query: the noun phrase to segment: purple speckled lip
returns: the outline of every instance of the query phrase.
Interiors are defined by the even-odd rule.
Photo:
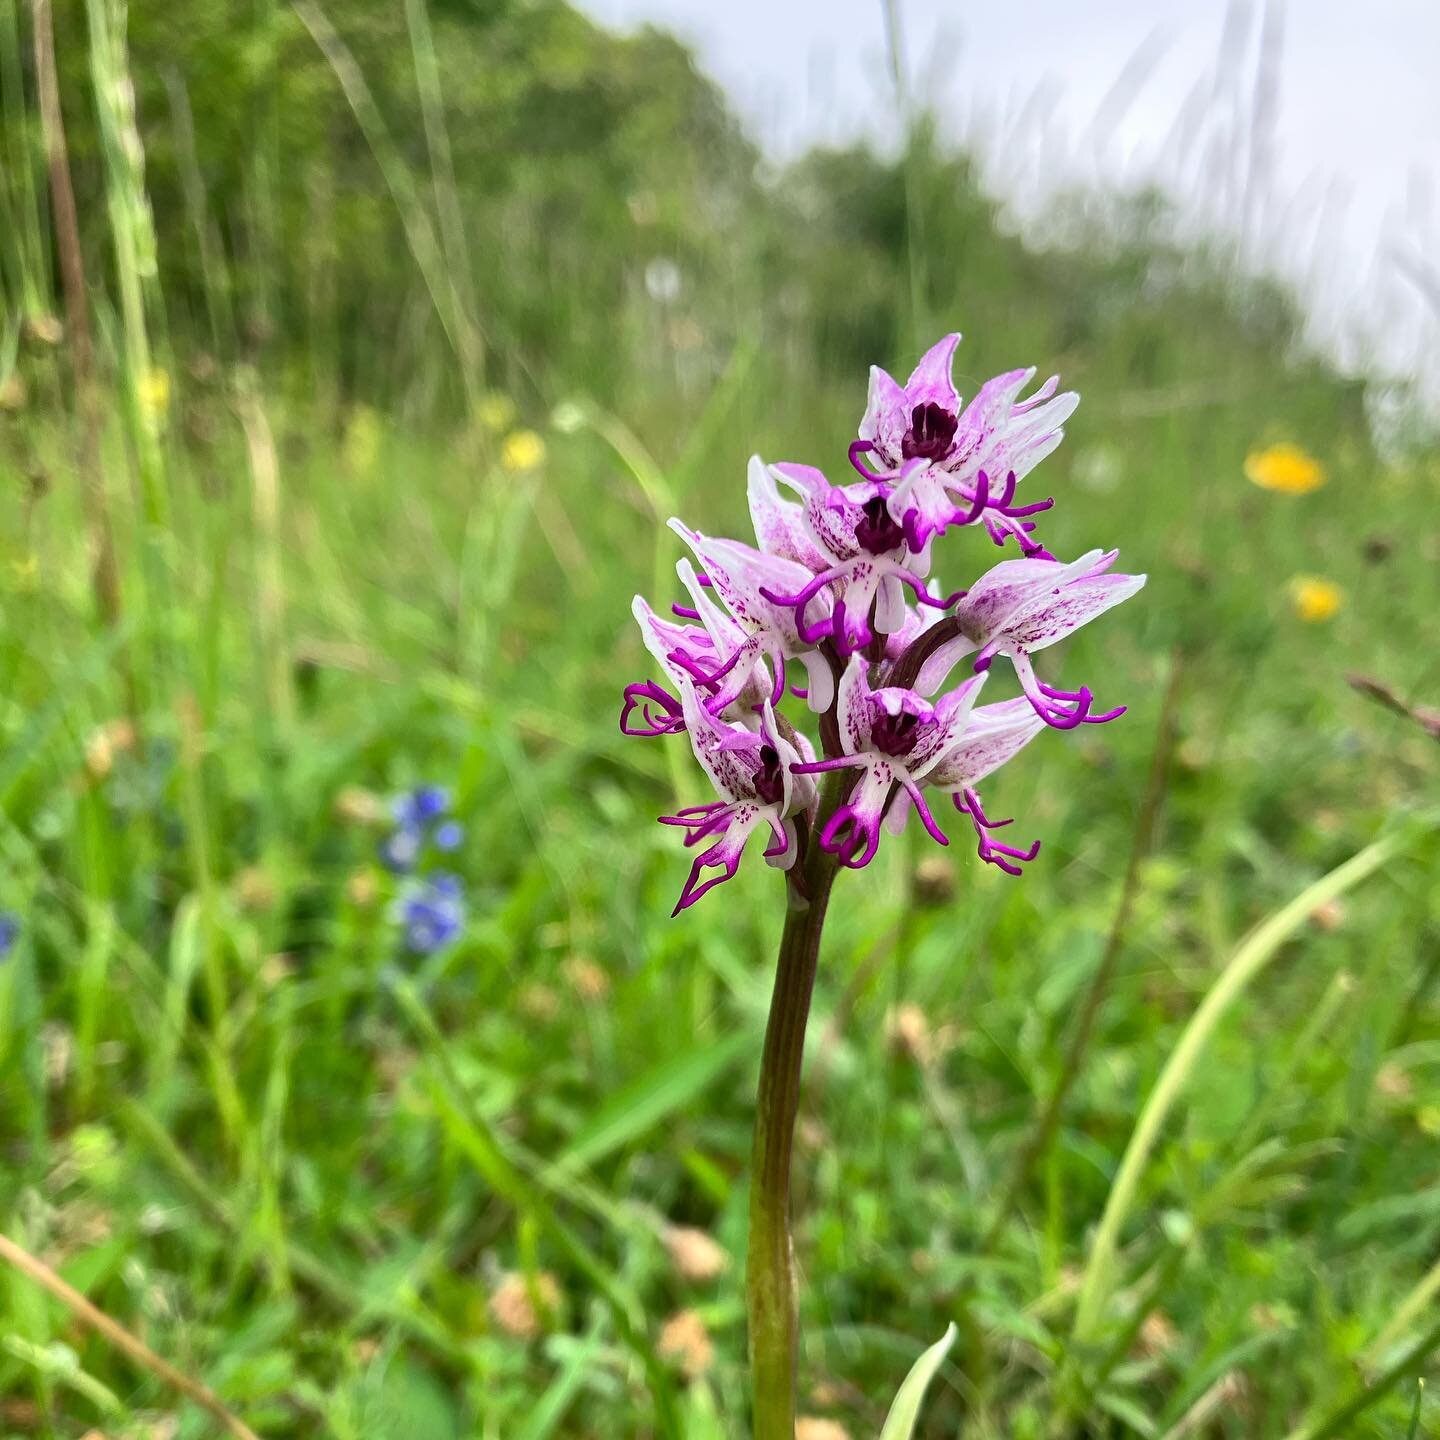
[[[936,843],[948,844],[928,797],[949,796],[974,833],[980,860],[1014,876],[1039,855],[1040,843],[1006,844],[995,834],[1013,822],[989,817],[977,787],[1041,733],[1109,723],[1126,707],[1099,708],[1088,684],[1069,688],[1037,674],[1033,657],[1141,589],[1146,577],[1113,572],[1115,553],[1093,550],[1065,564],[1036,537],[1036,518],[1054,507],[1054,498],[1017,502],[1019,484],[1057,445],[1079,398],[1050,379],[1022,399],[1036,372],[1016,369],[989,380],[965,403],[950,378],[958,333],[931,346],[903,385],[875,367],[859,432],[844,452],[856,481],[836,486],[811,465],[750,463],[746,486],[756,545],[710,536],[670,522],[693,556],[676,567],[683,589],[662,617],[638,596],[633,611],[661,678],[626,685],[620,716],[622,734],[651,738],[684,734],[718,798],[661,817],[695,854],[675,914],[736,874],[751,835],[763,835],[763,859],[794,877],[810,846],[818,846],[846,868],[863,868],[879,853],[884,829],[899,833],[913,814]],[[1015,550],[964,589],[948,590],[932,574],[940,539],[967,530]],[[997,669],[1013,676],[1014,697],[977,706],[980,688],[994,689]],[[818,718],[817,745],[801,728],[806,712]],[[792,661],[806,670],[802,686],[786,676]]]

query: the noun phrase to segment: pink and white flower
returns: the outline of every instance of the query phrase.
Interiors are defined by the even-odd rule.
[[[1029,516],[1050,507],[1050,499],[1019,507],[1013,504],[1016,484],[1062,442],[1064,423],[1079,402],[1074,391],[1057,395],[1058,377],[1053,376],[1023,401],[1019,396],[1036,374],[1034,367],[1007,372],[985,383],[964,410],[950,374],[960,335],[952,332],[923,356],[903,388],[883,369],[872,366],[868,400],[850,456],[853,466],[869,479],[893,482],[887,506],[915,550],[951,526],[983,522],[997,545],[1014,535],[1024,554],[1041,554],[1041,546],[1030,538]]]
[[[905,622],[907,588],[919,604],[944,609],[960,597],[937,598],[925,586],[930,560],[928,546],[912,554],[905,535],[888,510],[888,485],[872,480],[837,488],[815,467],[785,463],[768,467],[769,474],[801,496],[800,502],[788,502],[764,493],[756,532],[809,557],[806,581],[788,591],[766,589],[766,599],[793,609],[797,634],[810,647],[827,638],[842,659],[870,645],[876,638],[899,630]],[[794,543],[799,526],[809,546]],[[752,477],[752,514],[756,508],[756,483]]]
[[[1124,713],[1124,706],[1100,715],[1092,714],[1093,694],[1086,686],[1071,692],[1042,683],[1036,676],[1029,656],[1072,634],[1076,629],[1141,590],[1148,577],[1109,572],[1119,552],[1093,550],[1066,565],[1052,559],[1032,558],[1002,562],[983,575],[954,609],[953,618],[961,633],[942,649],[950,662],[976,650],[975,669],[986,669],[997,654],[1009,657],[1025,694],[1041,719],[1053,727],[1066,730],[1082,723],[1103,723]]]
[[[941,844],[947,844],[921,793],[921,783],[960,736],[986,675],[974,675],[933,704],[914,691],[896,686],[871,690],[862,658],[853,655],[838,687],[837,710],[842,755],[797,765],[797,773],[810,774],[853,767],[861,772],[846,801],[829,817],[818,837],[822,847],[837,855],[846,867],[861,868],[872,860],[878,848],[880,827],[892,798],[898,798],[896,787],[912,804],[928,832]]]
[[[803,754],[779,730],[773,709],[767,700],[763,706],[758,730],[717,718],[701,700],[693,683],[680,683],[684,725],[696,757],[721,799],[661,817],[662,823],[684,828],[687,848],[713,841],[697,855],[673,914],[677,914],[736,873],[748,838],[757,828],[768,827],[772,841],[763,853],[768,863],[783,870],[791,869],[798,856],[798,837],[794,817],[814,805],[815,787],[803,772]],[[714,868],[721,873],[702,879],[704,870]]]
[[[1147,577],[1113,572],[1116,553],[1095,550],[1062,564],[1035,540],[1030,516],[1053,503],[1015,504],[1017,483],[1058,444],[1077,400],[1051,380],[1023,399],[1034,370],[1015,370],[987,382],[964,407],[950,376],[958,334],[931,347],[903,387],[878,367],[871,374],[869,402],[849,457],[861,480],[837,487],[812,465],[749,463],[747,489],[756,545],[705,535],[676,520],[670,523],[694,554],[676,566],[687,599],[662,616],[637,596],[632,608],[659,675],[626,687],[620,727],[627,735],[687,735],[719,798],[665,817],[697,852],[676,913],[734,874],[750,834],[767,832],[766,860],[785,870],[806,864],[793,884],[797,900],[836,863],[858,869],[877,854],[882,829],[902,830],[913,810],[935,841],[946,843],[925,795],[946,794],[975,829],[981,860],[1017,875],[1041,847],[1004,844],[996,833],[1012,822],[988,816],[978,786],[1047,727],[1062,729],[1114,720],[1124,707],[1097,714],[1090,688],[1064,689],[1039,680],[1031,658],[1139,590]],[[1016,537],[1024,557],[994,565],[970,589],[942,597],[932,571],[933,542],[950,528],[982,528],[997,545]],[[976,707],[998,656],[1009,658],[1022,693],[1016,698]],[[818,715],[822,754],[778,711],[792,692]],[[807,671],[804,688],[791,684],[786,670],[797,660]],[[948,677],[968,657],[971,673],[957,686]]]

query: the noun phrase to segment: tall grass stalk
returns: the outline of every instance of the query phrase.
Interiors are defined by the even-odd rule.
[[[1188,1083],[1214,1029],[1232,1005],[1318,907],[1338,897],[1404,852],[1415,837],[1415,826],[1406,826],[1376,841],[1308,887],[1253,931],[1234,953],[1184,1031],[1145,1104],[1113,1182],[1081,1282],[1073,1335],[1078,1346],[1091,1343],[1099,1330],[1112,1289],[1119,1236],[1136,1195],[1143,1174],[1169,1112]]]
[[[472,415],[482,386],[484,355],[474,285],[474,274],[454,170],[437,57],[427,0],[405,0],[405,15],[410,38],[432,177],[432,187],[454,312],[461,321],[457,333],[461,349],[458,359]]]
[[[77,447],[91,552],[91,581],[97,610],[106,626],[116,626],[122,618],[120,578],[102,451],[102,422],[86,278],[56,67],[51,0],[32,0],[32,22],[39,108],[47,158],[52,211],[59,257],[79,431]],[[132,722],[138,723],[132,680],[126,679]]]
[[[238,384],[236,407],[244,434],[251,484],[252,521],[255,537],[255,619],[265,690],[274,725],[287,730],[293,718],[291,668],[285,636],[285,599],[280,521],[280,481],[279,462],[272,431],[255,384],[245,377]]]
[[[0,0],[0,116],[3,120],[4,140],[3,161],[0,168],[0,213],[8,232],[0,249],[0,263],[9,262],[16,315],[37,316],[49,313],[50,233],[44,222],[43,203],[35,172],[34,120],[26,106],[22,41],[17,0]],[[52,59],[49,78],[53,94],[53,35],[50,29],[49,0],[45,0],[46,48]],[[41,43],[36,12],[42,0],[32,0],[33,39],[38,61]],[[45,110],[42,105],[41,122],[44,127]],[[37,65],[37,83],[42,79]]]
[[[428,211],[358,62],[324,11],[314,0],[294,0],[294,9],[333,70],[382,175],[401,220],[407,242],[453,354],[460,363],[467,391],[478,386],[478,378],[467,369],[469,357],[480,355],[480,342],[474,317],[467,313],[446,262],[445,251]]]
[[[144,181],[144,153],[134,110],[134,85],[128,69],[124,6],[111,0],[86,0],[91,71],[104,165],[104,183],[120,315],[118,346],[129,437],[139,470],[145,519],[153,538],[167,542],[171,536],[169,500],[161,440],[168,378],[156,370],[149,321],[161,313],[155,231]]]

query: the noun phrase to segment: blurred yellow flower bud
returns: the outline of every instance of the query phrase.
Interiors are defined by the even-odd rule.
[[[342,444],[345,463],[354,474],[364,475],[370,473],[378,460],[382,437],[382,423],[376,412],[369,406],[357,404],[347,419]]]
[[[1249,452],[1244,463],[1245,474],[1252,483],[1263,489],[1291,495],[1306,494],[1326,484],[1326,473],[1321,463],[1298,445],[1286,442]]]
[[[1298,618],[1307,623],[1320,623],[1330,620],[1342,607],[1345,593],[1334,583],[1319,577],[1301,575],[1292,578],[1288,587],[1293,610]]]
[[[512,427],[516,417],[516,406],[510,396],[501,391],[492,391],[482,395],[476,403],[475,416],[481,426],[492,433],[498,434]]]
[[[159,430],[163,425],[169,409],[171,390],[168,372],[162,368],[152,366],[139,379],[136,389],[137,400],[144,422],[153,430]]]
[[[525,473],[537,469],[544,461],[546,452],[543,440],[534,431],[521,429],[513,432],[506,437],[501,448],[501,467],[511,473]]]

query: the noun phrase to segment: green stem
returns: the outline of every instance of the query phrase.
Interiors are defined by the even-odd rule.
[[[793,886],[783,933],[761,1064],[754,1143],[747,1278],[747,1299],[753,1391],[753,1440],[794,1440],[797,1345],[797,1309],[790,1226],[790,1181],[794,1131],[799,1102],[805,1036],[826,909],[837,861],[811,840],[802,873],[804,896]]]

